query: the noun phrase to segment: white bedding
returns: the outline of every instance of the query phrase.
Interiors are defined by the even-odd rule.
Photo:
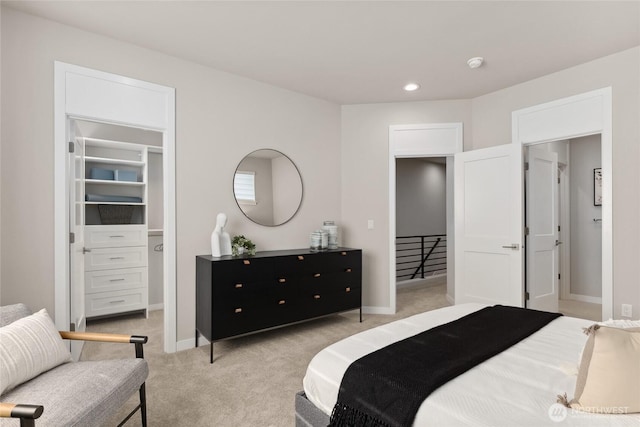
[[[587,338],[581,328],[591,325],[592,321],[562,316],[514,346],[452,380],[432,393],[422,404],[415,419],[414,426],[571,426],[640,426],[640,414],[618,415],[596,415],[579,412],[555,404],[557,394],[566,393],[571,399],[575,388],[578,360]],[[313,358],[308,367],[303,382],[306,397],[317,407],[329,416],[335,404],[342,376],[352,362],[373,351],[441,324],[452,321],[485,306],[480,304],[462,304],[423,313],[359,333],[325,348]]]

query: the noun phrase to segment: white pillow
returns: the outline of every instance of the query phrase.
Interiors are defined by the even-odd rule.
[[[0,328],[0,394],[40,374],[61,364],[71,360],[71,355],[45,308],[38,312],[18,320],[6,326]]]
[[[585,345],[577,380],[574,399],[568,401],[566,394],[557,401],[580,411],[610,414],[621,413],[635,413],[640,412],[640,328],[618,328],[596,325],[588,329],[589,337]]]
[[[640,320],[615,319],[610,319],[606,321],[600,322],[598,323],[602,326],[606,326],[620,328],[640,328]]]

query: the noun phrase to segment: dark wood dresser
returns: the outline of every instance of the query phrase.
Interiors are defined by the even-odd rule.
[[[255,256],[235,257],[230,256],[216,257],[206,255],[196,256],[196,345],[199,333],[211,342],[210,360],[213,364],[213,342],[286,325],[348,310],[360,309],[360,321],[362,321],[361,289],[362,275],[362,254],[361,249],[339,248],[335,250],[315,252],[303,249],[258,252]]]

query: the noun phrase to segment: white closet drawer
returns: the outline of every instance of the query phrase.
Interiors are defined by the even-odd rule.
[[[142,267],[140,268],[118,269],[93,271],[85,273],[85,293],[90,294],[100,292],[122,290],[128,289],[147,288],[148,279],[147,276],[147,268]]]
[[[138,310],[147,309],[147,288],[127,291],[121,291],[105,292],[93,294],[86,294],[85,301],[86,317],[92,317]]]
[[[85,247],[90,248],[120,247],[129,246],[139,246],[146,245],[148,232],[146,225],[102,225],[98,226],[85,226]]]
[[[125,268],[140,267],[146,267],[148,254],[146,245],[142,247],[104,248],[93,249],[85,255],[85,271],[90,271]]]

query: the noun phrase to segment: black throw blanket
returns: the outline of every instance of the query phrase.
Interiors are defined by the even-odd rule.
[[[517,343],[542,328],[561,314],[499,305],[484,308],[449,323],[441,325],[373,352],[353,362],[346,371],[341,383],[337,402],[332,413],[330,426],[411,426],[422,402],[441,385]]]

